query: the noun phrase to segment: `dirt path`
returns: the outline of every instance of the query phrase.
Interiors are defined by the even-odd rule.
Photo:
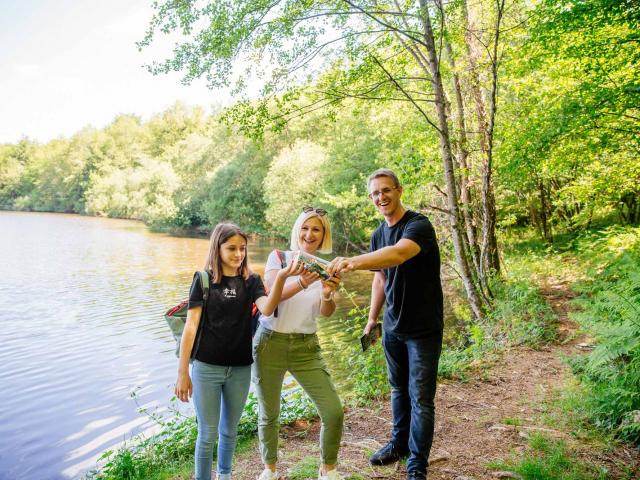
[[[506,351],[491,369],[477,375],[482,376],[465,383],[440,383],[438,389],[436,403],[436,427],[428,479],[437,480],[472,480],[501,478],[486,466],[490,461],[504,459],[514,452],[523,452],[531,432],[542,432],[551,437],[563,439],[585,459],[592,463],[605,467],[614,475],[620,472],[620,465],[639,464],[638,452],[627,448],[613,448],[606,451],[579,440],[561,427],[544,423],[546,404],[572,375],[561,357],[579,352],[588,343],[588,339],[575,337],[575,328],[567,318],[568,301],[572,296],[567,282],[557,280],[546,283],[543,293],[558,316],[559,342],[539,350],[519,347]],[[390,429],[391,415],[389,401],[372,404],[368,407],[347,411],[339,471],[347,475],[359,475],[364,478],[379,479],[405,479],[405,473],[402,465],[373,469],[367,462],[368,455],[386,442]],[[282,441],[279,471],[284,477],[306,458],[317,458],[319,425],[315,422],[285,431],[288,438]],[[261,470],[261,466],[255,463],[259,456],[257,452],[243,455],[238,459],[236,480],[252,480]]]

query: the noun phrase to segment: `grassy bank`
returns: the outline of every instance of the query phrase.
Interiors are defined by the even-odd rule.
[[[148,411],[140,411],[141,414],[150,416],[160,427],[160,432],[150,438],[134,437],[125,445],[116,451],[108,451],[103,454],[101,467],[91,472],[86,476],[86,480],[130,480],[143,479],[162,480],[172,478],[190,478],[193,467],[193,455],[197,433],[195,417],[182,415],[172,408],[173,413],[167,416],[158,416]],[[300,388],[292,388],[282,393],[281,419],[284,425],[298,420],[311,418],[316,415],[315,410],[309,399]],[[243,412],[239,427],[238,452],[249,447],[257,433],[257,400],[251,392]]]

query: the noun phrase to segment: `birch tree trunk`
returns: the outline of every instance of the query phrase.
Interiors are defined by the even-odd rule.
[[[487,118],[485,102],[481,89],[480,76],[478,72],[478,61],[480,57],[480,46],[476,37],[477,31],[475,23],[470,16],[467,1],[463,0],[462,5],[466,24],[465,45],[466,45],[469,65],[470,85],[475,108],[477,124],[479,135],[479,143],[482,156],[481,172],[482,180],[481,196],[482,200],[482,228],[481,269],[496,273],[500,273],[500,262],[495,228],[496,224],[496,216],[495,197],[492,179],[492,168],[493,136],[496,107],[495,103],[497,83],[497,59],[495,54],[497,49],[501,16],[501,9],[495,28],[494,53],[491,59],[491,81],[492,85],[490,99],[490,118]]]
[[[461,278],[466,292],[473,315],[478,320],[483,319],[483,305],[473,280],[464,248],[464,240],[460,225],[461,219],[457,198],[455,173],[446,110],[446,100],[443,87],[438,58],[427,0],[420,0],[421,9],[424,32],[424,41],[426,46],[428,65],[431,73],[436,106],[438,131],[443,161],[444,173],[447,190],[447,197],[452,238],[456,260]]]
[[[456,99],[455,120],[457,132],[457,156],[460,173],[460,201],[466,230],[468,246],[472,261],[476,271],[479,275],[480,269],[476,228],[473,217],[472,204],[472,195],[470,186],[469,169],[469,147],[466,133],[465,112],[462,90],[459,76],[450,42],[445,38],[444,42],[445,52],[448,61],[452,69],[453,75],[452,81]]]

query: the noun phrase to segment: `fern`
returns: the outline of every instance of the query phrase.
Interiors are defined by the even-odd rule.
[[[624,439],[640,443],[640,229],[615,227],[599,233],[597,238],[585,236],[573,245],[589,266],[587,279],[575,288],[581,295],[576,301],[581,310],[572,315],[596,341],[596,347],[587,357],[575,359],[571,362],[575,372],[590,388],[590,396],[587,401],[594,423],[600,427],[615,432]]]

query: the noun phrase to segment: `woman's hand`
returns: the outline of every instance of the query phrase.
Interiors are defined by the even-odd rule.
[[[326,280],[322,281],[322,293],[320,305],[320,313],[325,316],[331,316],[334,312],[336,308],[336,304],[333,297],[336,289],[340,282],[340,278],[335,275]]]
[[[302,286],[306,289],[307,288],[313,283],[319,279],[320,279],[320,275],[318,273],[307,270],[304,270],[300,275],[300,281],[302,282]]]
[[[190,397],[192,396],[193,388],[191,379],[189,373],[179,373],[178,378],[176,382],[175,391],[176,397],[183,402],[188,402]]]
[[[333,293],[339,287],[341,280],[340,276],[334,275],[327,279],[322,282],[323,288],[323,296],[327,296]]]

